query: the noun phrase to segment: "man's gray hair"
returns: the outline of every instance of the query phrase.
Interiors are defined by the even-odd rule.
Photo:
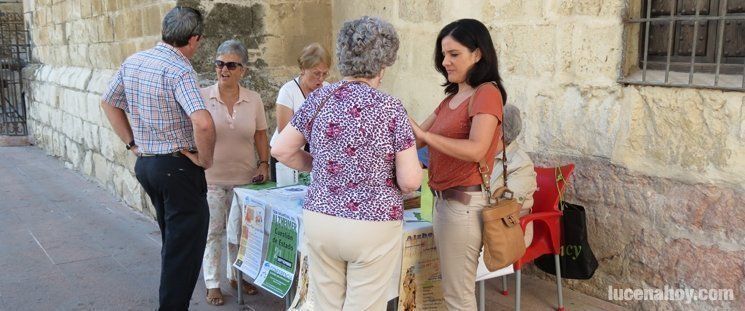
[[[515,106],[507,104],[503,108],[503,118],[504,136],[506,144],[508,145],[514,141],[518,137],[521,132],[522,128],[522,121],[519,109]]]
[[[175,47],[182,47],[187,45],[190,38],[194,36],[202,35],[204,27],[202,15],[198,10],[187,7],[177,6],[169,11],[165,16],[162,23],[162,41]]]
[[[337,40],[337,48],[338,68],[342,76],[349,76],[357,78],[371,78],[377,76],[384,67],[389,67],[395,62],[397,51],[399,47],[399,40],[393,25],[379,18],[365,16],[359,19],[345,22],[341,28]]]
[[[233,39],[222,42],[217,50],[216,56],[226,55],[227,54],[231,54],[238,55],[241,60],[241,64],[245,67],[248,63],[248,53],[246,48],[240,41]]]

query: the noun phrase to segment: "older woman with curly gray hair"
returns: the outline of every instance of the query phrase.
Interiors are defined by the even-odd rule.
[[[310,94],[308,99],[281,133],[271,154],[290,168],[311,172],[312,179],[304,205],[303,218],[308,245],[310,289],[318,310],[384,310],[386,305],[386,287],[400,257],[402,231],[403,203],[402,194],[418,189],[421,179],[421,172],[416,153],[414,135],[405,110],[400,100],[379,90],[384,71],[395,62],[399,43],[395,29],[388,23],[376,18],[364,17],[344,23],[338,35],[337,52],[339,70],[344,77],[341,81],[321,88]],[[300,149],[307,141],[311,144],[310,153]]]

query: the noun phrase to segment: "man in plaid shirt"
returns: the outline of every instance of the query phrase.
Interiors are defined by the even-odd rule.
[[[211,167],[215,138],[214,124],[200,94],[194,70],[189,61],[198,48],[204,26],[201,14],[192,8],[177,7],[167,13],[162,24],[162,42],[151,49],[134,54],[127,59],[116,73],[102,99],[102,107],[116,134],[126,143],[125,147],[138,157],[135,167],[136,177],[151,199],[156,211],[162,239],[160,288],[159,293],[160,310],[187,310],[201,267],[208,229],[209,211],[206,198],[207,188],[204,170]]]

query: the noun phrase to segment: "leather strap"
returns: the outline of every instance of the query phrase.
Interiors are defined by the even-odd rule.
[[[556,167],[555,170],[555,183],[556,187],[559,197],[559,202],[558,206],[560,211],[563,211],[564,207],[564,205],[563,192],[561,187],[559,187],[559,182],[562,181],[564,182],[564,187],[566,187],[568,182],[564,177],[562,172],[561,167]]]
[[[312,137],[312,130],[313,124],[317,116],[321,110],[332,96],[340,89],[346,85],[350,83],[364,83],[362,82],[358,82],[354,81],[352,82],[342,81],[342,83],[326,96],[317,109],[307,124],[306,127],[307,128],[309,137],[308,136],[307,142],[310,142]]]
[[[186,157],[179,151],[175,151],[170,153],[164,154],[157,154],[141,153],[137,156],[140,157]]]
[[[471,186],[457,186],[449,188],[450,189],[467,192],[470,191],[481,191],[481,185],[475,185]]]
[[[470,204],[471,198],[472,200],[472,195],[464,191],[456,189],[451,188],[441,191],[433,190],[433,195],[439,198],[447,200],[454,200],[466,205]],[[477,191],[481,190],[479,185],[479,189],[473,191]]]
[[[306,99],[307,97],[298,81],[299,78],[297,78],[293,79],[293,80],[299,89],[303,97],[303,99]]]
[[[481,177],[483,186],[488,195],[489,204],[491,202],[492,195],[490,181],[491,175],[491,171],[488,165],[486,160],[489,155],[487,154],[483,159],[479,160],[478,165],[478,171]],[[505,187],[507,187],[507,180],[506,176],[507,172],[506,157],[506,146],[504,138],[503,123],[502,121],[499,126],[502,127],[502,135],[501,135],[503,158],[502,162],[503,166],[503,182]],[[470,117],[472,110],[473,102],[477,94],[481,87],[488,84],[492,84],[499,90],[499,86],[493,81],[483,83],[477,87],[474,92],[471,96],[468,105],[468,114]]]

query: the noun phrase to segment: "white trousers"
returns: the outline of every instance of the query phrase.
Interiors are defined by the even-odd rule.
[[[206,288],[210,289],[220,287],[221,274],[220,263],[223,248],[227,247],[228,252],[227,257],[226,275],[228,279],[233,280],[234,276],[232,265],[236,258],[238,249],[237,245],[226,243],[226,224],[227,214],[232,203],[233,195],[233,186],[226,186],[208,185],[208,191],[207,196],[210,214],[209,225],[206,246],[203,261],[203,271]]]
[[[433,218],[433,227],[436,245],[439,258],[442,277],[441,281],[445,302],[448,310],[467,311],[475,311],[477,307],[475,293],[475,281],[479,255],[482,245],[482,232],[481,211],[486,201],[480,191],[466,193],[472,195],[471,201],[467,206],[455,200],[447,200],[436,198],[435,208]]]
[[[364,310],[382,311],[386,309],[388,288],[391,276],[401,259],[402,235],[402,221],[364,221],[342,218],[304,210],[303,218],[308,245],[308,249],[310,293],[313,297],[316,310],[330,311],[341,310],[357,311]]]

